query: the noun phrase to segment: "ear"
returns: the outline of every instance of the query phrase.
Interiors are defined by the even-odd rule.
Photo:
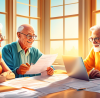
[[[20,38],[20,34],[21,33],[17,32],[17,37]]]

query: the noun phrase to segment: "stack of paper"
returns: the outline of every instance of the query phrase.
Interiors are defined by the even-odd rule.
[[[57,54],[52,54],[50,55],[42,55],[36,63],[37,64],[31,65],[31,66],[29,70],[30,71],[28,71],[24,74],[37,74],[45,71],[46,69],[47,71],[47,67],[50,67],[55,60],[57,56]]]
[[[0,98],[38,98],[40,96],[44,96],[44,94],[39,92],[26,89],[19,89],[21,90],[17,90],[5,92],[1,92],[0,94]]]

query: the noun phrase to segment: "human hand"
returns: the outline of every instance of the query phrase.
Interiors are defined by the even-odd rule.
[[[89,77],[90,79],[99,78],[100,78],[100,71],[96,69],[94,69],[90,72]]]
[[[7,80],[15,78],[15,74],[12,72],[10,71],[6,71],[8,72],[4,72],[0,75],[6,77]]]
[[[6,81],[6,77],[2,75],[0,75],[0,83],[1,83]]]
[[[17,69],[17,73],[23,75],[27,72],[25,71],[28,71],[30,67],[30,64],[26,63],[26,66],[25,64],[21,64],[19,68]]]
[[[54,73],[54,71],[52,67],[47,67],[47,74],[49,75],[53,75]]]

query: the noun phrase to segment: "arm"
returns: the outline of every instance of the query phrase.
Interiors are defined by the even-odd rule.
[[[12,70],[15,73],[17,68],[14,67],[14,61],[13,61],[13,56],[14,54],[13,54],[9,45],[7,45],[2,49],[2,57],[6,65],[8,66],[6,68],[4,68],[4,70],[8,70],[8,68],[10,68],[10,70]],[[3,66],[3,63],[2,66]],[[8,68],[7,68],[8,67]]]
[[[89,54],[84,61],[84,64],[87,70],[88,73],[90,70],[93,70],[91,69],[95,67],[95,53],[93,48],[92,48]]]
[[[0,79],[3,83],[6,79],[10,79],[15,78],[14,72],[13,74],[12,72],[9,68],[5,63],[2,58],[1,53],[0,51],[0,64],[2,68],[2,74],[0,75]]]

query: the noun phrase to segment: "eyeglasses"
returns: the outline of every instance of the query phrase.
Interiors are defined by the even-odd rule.
[[[0,39],[2,42],[5,38],[6,37],[1,35],[3,34],[0,34]]]
[[[100,42],[100,37],[92,38],[91,36],[89,39],[90,42],[96,41],[94,42]]]
[[[26,35],[26,34],[19,32],[20,33],[26,36],[28,38],[26,39],[31,39],[31,38],[35,40],[37,36],[37,35],[32,36],[29,34]]]

